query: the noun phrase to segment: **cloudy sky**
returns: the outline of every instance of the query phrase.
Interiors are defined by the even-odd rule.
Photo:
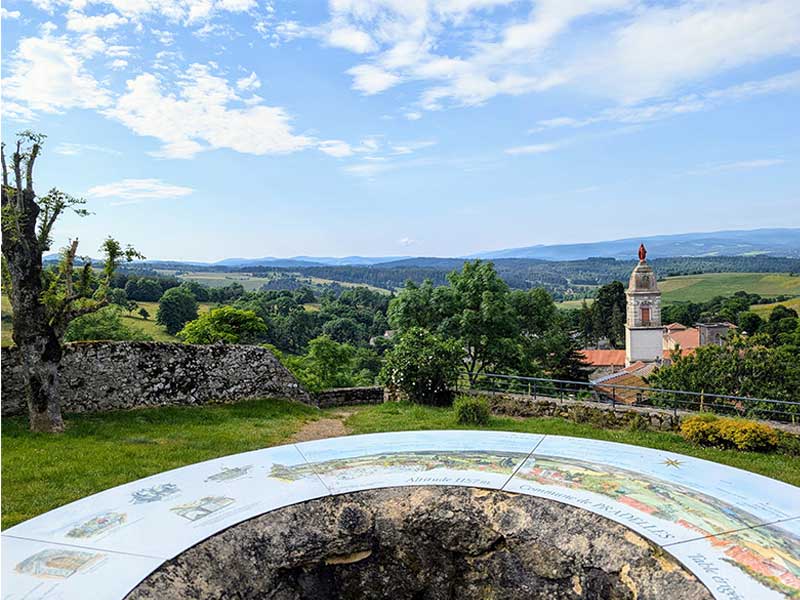
[[[8,143],[16,130],[31,128],[49,135],[36,182],[40,193],[53,186],[87,198],[93,217],[64,219],[57,242],[78,235],[84,253],[94,254],[106,233],[135,245],[150,258],[211,260],[235,256],[344,255],[457,255],[512,246],[597,240],[659,233],[800,225],[800,2],[794,0],[167,0],[5,0],[2,9],[2,136]]]

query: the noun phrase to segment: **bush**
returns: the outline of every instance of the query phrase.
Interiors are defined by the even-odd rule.
[[[159,301],[159,306],[156,317],[156,323],[163,325],[168,333],[174,335],[183,328],[185,324],[198,318],[198,304],[191,292],[181,287],[169,289],[164,293]]]
[[[128,327],[123,322],[121,316],[121,309],[114,304],[103,308],[93,313],[86,314],[72,321],[68,326],[63,339],[68,342],[79,341],[111,340],[116,341],[147,341],[153,339],[142,330]]]
[[[712,446],[724,448],[734,448],[745,451],[769,451],[775,449],[779,443],[779,436],[775,429],[766,424],[748,420],[728,418],[718,418],[713,415],[697,415],[685,419],[681,425],[681,435],[692,442],[705,446]]]
[[[463,349],[457,341],[444,339],[420,327],[412,327],[402,334],[393,349],[386,353],[385,363],[380,375],[381,381],[386,385],[400,391],[412,402],[434,405],[449,405],[452,401],[452,390],[457,382],[460,367],[462,363]]]
[[[778,443],[778,437],[776,431],[771,427],[765,424],[756,422],[736,419],[720,419],[719,424],[719,434],[722,439],[728,442],[734,447],[740,450],[751,451],[769,451],[775,449]]]
[[[490,418],[490,410],[489,405],[486,399],[478,397],[463,396],[456,399],[453,405],[457,423],[465,425],[469,425],[484,426],[488,425]]]
[[[263,320],[252,311],[237,309],[230,306],[223,306],[212,310],[187,323],[177,335],[186,343],[195,344],[210,344],[221,341],[235,344],[253,342],[266,333],[267,328]]]

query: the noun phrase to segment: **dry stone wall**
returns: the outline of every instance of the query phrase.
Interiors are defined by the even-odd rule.
[[[375,404],[380,404],[384,402],[384,388],[380,386],[373,386],[371,387],[362,387],[340,388],[325,390],[318,393],[314,394],[314,400],[319,408]]]
[[[266,397],[290,398],[309,404],[315,404],[290,372],[266,349],[256,346],[223,344],[195,345],[155,342],[80,342],[66,345],[60,369],[62,411],[75,413],[174,405],[194,405]],[[19,353],[15,348],[2,350],[2,416],[27,414],[22,366]]]

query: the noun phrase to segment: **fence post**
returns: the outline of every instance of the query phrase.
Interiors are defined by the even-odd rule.
[[[612,387],[612,409],[614,409],[616,404],[616,387]]]

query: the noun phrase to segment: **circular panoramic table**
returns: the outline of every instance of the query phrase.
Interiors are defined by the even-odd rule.
[[[159,474],[86,497],[5,530],[2,535],[2,593],[6,599],[63,598],[123,598],[157,568],[193,546],[238,523],[287,506],[327,496],[374,489],[407,486],[459,486],[495,490],[538,497],[578,507],[624,525],[659,546],[694,574],[716,598],[768,599],[800,596],[800,488],[752,473],[671,452],[582,438],[502,432],[448,430],[386,433],[335,438],[262,449],[195,464]]]

